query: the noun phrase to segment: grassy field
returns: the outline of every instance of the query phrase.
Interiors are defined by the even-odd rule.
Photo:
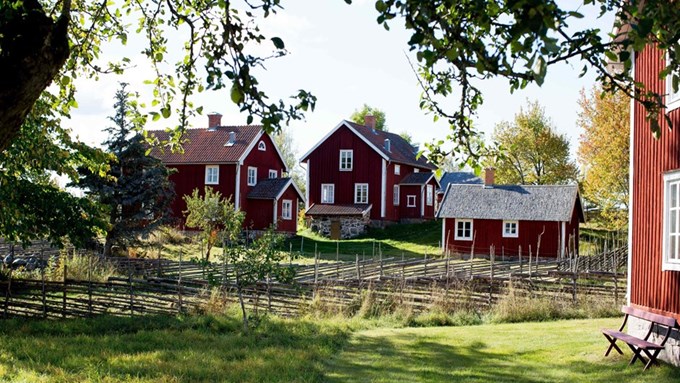
[[[602,358],[606,343],[598,331],[600,327],[618,325],[618,319],[562,321],[557,322],[426,328],[385,328],[374,322],[355,320],[296,320],[264,319],[256,329],[247,334],[243,333],[236,315],[215,317],[207,316],[186,317],[100,318],[92,320],[37,321],[4,321],[0,332],[0,381],[47,382],[404,382],[664,382],[676,382],[680,377],[680,370],[663,365],[642,373],[641,365],[626,367],[628,357]]]

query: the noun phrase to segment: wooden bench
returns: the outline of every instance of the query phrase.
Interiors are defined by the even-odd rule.
[[[618,330],[608,329],[602,329],[603,334],[610,344],[604,356],[607,357],[613,348],[620,354],[624,354],[616,344],[616,340],[620,340],[628,345],[634,355],[628,365],[632,365],[636,360],[640,360],[645,365],[644,370],[648,369],[652,364],[658,364],[657,358],[661,350],[663,350],[666,343],[677,323],[675,318],[669,317],[630,307],[624,306],[621,311],[625,314],[623,322]],[[622,332],[627,323],[629,316],[639,318],[650,322],[649,328],[644,338],[639,338]],[[665,333],[660,343],[655,343],[648,341],[655,327],[659,330],[665,327]],[[643,357],[642,353],[646,354]]]

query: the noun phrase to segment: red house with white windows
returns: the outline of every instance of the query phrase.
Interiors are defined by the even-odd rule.
[[[670,75],[665,79],[660,79],[659,75],[666,65],[666,52],[652,46],[648,46],[640,52],[634,52],[633,67],[635,81],[643,83],[646,89],[665,96],[666,114],[672,122],[674,128],[670,130],[662,114],[658,116],[661,136],[654,139],[644,106],[637,102],[631,102],[630,191],[628,285],[628,304],[633,307],[680,319],[680,128],[680,92],[673,92]],[[668,361],[680,366],[680,341],[676,335],[666,343],[666,352],[661,354]],[[631,333],[643,337],[650,325],[639,318],[630,318],[628,328]]]
[[[435,218],[435,192],[439,184],[432,171],[437,169],[422,156],[418,157],[416,149],[399,135],[375,129],[376,117],[366,116],[364,125],[343,120],[301,158],[301,162],[307,171],[307,197],[306,214],[310,220],[312,228],[332,238],[347,238],[360,234],[370,224],[381,226],[391,222],[427,220]]]
[[[234,202],[235,208],[240,209],[246,213],[244,227],[253,230],[264,230],[273,225],[277,231],[295,233],[297,229],[298,205],[304,198],[290,177],[285,177],[287,170],[281,154],[269,135],[263,131],[261,126],[254,125],[244,126],[222,126],[220,114],[210,114],[208,128],[192,129],[187,130],[184,136],[183,153],[173,153],[168,150],[162,151],[155,147],[150,154],[161,160],[167,166],[176,170],[169,178],[175,184],[176,197],[172,205],[173,214],[180,226],[184,225],[186,205],[183,196],[192,194],[196,188],[202,193],[206,186],[213,188]],[[170,138],[166,131],[152,131],[148,133],[162,141]]]
[[[545,257],[563,257],[569,252],[578,253],[579,222],[584,222],[584,215],[577,185],[494,185],[494,169],[486,169],[484,184],[458,184],[452,183],[447,186],[437,217],[442,219],[442,250],[462,255],[477,254],[490,254],[491,247],[495,247],[495,254],[503,254],[507,256],[528,256],[531,251],[532,256]]]

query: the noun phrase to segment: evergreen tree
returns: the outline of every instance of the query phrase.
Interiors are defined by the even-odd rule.
[[[125,247],[137,244],[160,225],[166,222],[170,212],[170,204],[175,197],[174,188],[168,178],[170,173],[160,160],[146,154],[147,147],[139,128],[146,120],[137,112],[136,104],[129,99],[130,95],[125,89],[127,84],[121,84],[121,88],[116,93],[114,107],[116,111],[115,115],[108,118],[115,124],[106,130],[109,134],[109,139],[103,143],[115,158],[110,165],[110,171],[104,176],[84,170],[80,185],[88,189],[89,194],[95,195],[101,203],[109,207],[110,213],[104,254],[109,256],[114,245]]]

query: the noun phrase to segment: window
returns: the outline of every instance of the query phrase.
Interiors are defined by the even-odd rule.
[[[279,171],[270,169],[269,172],[269,176],[270,180],[272,178],[277,178],[278,176],[278,172]]]
[[[322,184],[321,187],[321,203],[325,203],[332,204],[334,203],[334,184]]]
[[[248,186],[252,186],[256,185],[257,181],[257,168],[255,167],[248,167],[247,180],[247,184]]]
[[[396,175],[400,175],[400,165],[396,164],[395,165],[394,170],[394,174]]]
[[[359,204],[367,204],[368,202],[368,184],[363,183],[365,184],[355,184],[355,194],[354,203]]]
[[[351,171],[353,168],[353,150],[340,150],[340,170],[343,171]]]
[[[680,85],[678,91],[673,91],[673,79],[674,75],[680,75],[680,73],[674,72],[666,76],[666,92],[667,94],[665,102],[667,107],[667,111],[675,109],[680,108]],[[667,66],[669,63],[668,56],[666,62]],[[667,51],[667,56],[669,53]]]
[[[432,206],[433,204],[433,185],[429,185],[429,183],[426,187],[426,203],[428,206]]]
[[[473,221],[469,219],[455,219],[455,231],[454,240],[473,240]]]
[[[291,220],[292,218],[292,201],[290,200],[283,200],[282,203],[282,219],[287,220]]]
[[[420,170],[418,168],[414,168],[413,172],[415,173],[419,173]]]
[[[266,144],[262,141],[261,140],[258,144],[258,150],[262,151],[266,151]]]
[[[517,238],[518,236],[518,221],[503,221],[503,237],[510,238]]]
[[[393,205],[398,206],[400,201],[400,189],[399,185],[394,185],[393,190]]]
[[[675,171],[664,175],[664,212],[663,227],[664,231],[663,242],[663,255],[662,270],[673,270],[680,271],[680,171]]]
[[[205,172],[205,184],[210,184],[215,185],[219,183],[219,165],[206,165]]]
[[[408,195],[407,198],[407,207],[416,207],[416,196],[414,195]]]

